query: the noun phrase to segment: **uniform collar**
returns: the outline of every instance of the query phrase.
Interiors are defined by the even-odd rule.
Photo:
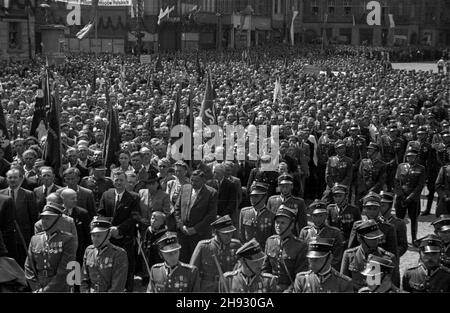
[[[100,255],[105,251],[106,251],[109,246],[109,243],[105,244],[101,247],[99,248],[97,248],[98,254],[99,255]]]
[[[330,266],[329,270],[326,272],[321,274],[317,274],[318,277],[321,283],[323,283],[331,276],[332,272],[332,267]]]

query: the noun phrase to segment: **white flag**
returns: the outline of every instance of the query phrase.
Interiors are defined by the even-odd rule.
[[[395,28],[395,24],[393,14],[388,14],[389,18],[390,26],[390,28]]]
[[[297,16],[299,12],[300,11],[293,11],[293,14],[291,24],[290,32],[291,38],[291,43],[293,47],[294,45],[294,23],[295,19]]]
[[[80,40],[84,38],[89,32],[93,26],[93,22],[90,22],[84,26],[76,35],[76,37]]]

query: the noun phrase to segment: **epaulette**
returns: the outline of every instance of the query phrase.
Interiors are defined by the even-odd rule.
[[[335,276],[340,278],[346,281],[351,282],[352,280],[351,278],[343,274],[336,270],[332,269],[332,271]]]
[[[335,231],[343,232],[338,228],[339,227],[332,226],[327,225],[327,227]]]
[[[312,270],[307,270],[309,271],[304,271],[297,273],[297,275],[302,276],[306,276],[312,273]]]
[[[157,263],[152,266],[152,267],[156,268],[163,267],[164,266],[164,262],[160,262],[162,263]]]
[[[294,199],[298,200],[302,200],[302,198],[298,197],[292,195],[291,197]]]
[[[194,265],[193,265],[186,263],[180,262],[180,265],[186,268],[192,269],[196,269],[197,267]]]
[[[270,279],[274,278],[277,278],[278,276],[268,273],[262,273],[261,276],[265,278],[272,278]]]
[[[68,236],[74,237],[74,235],[72,233],[60,230],[60,233]]]
[[[271,240],[277,238],[279,239],[281,237],[279,235],[275,234],[273,235],[272,235],[267,238],[268,240],[271,239]]]
[[[381,252],[382,253],[386,255],[387,256],[392,257],[396,256],[394,254],[380,247],[379,248]]]
[[[213,239],[203,239],[205,240],[201,240],[197,243],[202,244],[207,244],[211,243],[211,240]]]
[[[89,245],[86,249],[87,250],[91,250],[95,249],[95,246],[93,244]]]
[[[252,206],[248,206],[250,207],[245,207],[241,209],[241,212],[245,210],[249,210],[253,208]]]
[[[232,238],[231,241],[231,243],[240,244],[242,244],[241,241],[235,238]]]

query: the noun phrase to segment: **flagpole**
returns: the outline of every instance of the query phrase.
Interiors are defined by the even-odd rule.
[[[97,46],[98,40],[98,6],[95,10],[95,18],[94,22],[95,30],[95,43]],[[97,48],[95,51],[96,58],[98,54]]]

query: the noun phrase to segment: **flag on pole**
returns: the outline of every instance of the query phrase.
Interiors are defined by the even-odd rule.
[[[48,82],[48,78],[44,78],[42,82],[43,88],[37,90],[35,101],[35,106],[30,131],[30,135],[36,138],[40,141],[43,136],[47,136],[47,132],[48,124],[46,113],[49,106],[49,100],[46,96],[48,92],[43,92],[49,89]]]
[[[173,6],[170,8],[167,6],[165,10],[163,11],[161,7],[159,12],[157,24],[160,25],[161,22],[165,19],[169,19],[170,16],[168,15],[176,8]]]
[[[389,18],[390,28],[395,28],[395,23],[394,19],[393,14],[388,14]]]
[[[60,122],[59,111],[60,113],[59,104],[59,96],[57,84],[55,84],[53,95],[48,91],[50,102],[50,107],[47,118],[48,120],[48,130],[46,148],[44,155],[45,164],[53,168],[57,177],[60,177],[60,170],[62,162],[61,159],[61,137]]]
[[[294,23],[295,19],[297,16],[299,12],[300,11],[293,11],[293,15],[292,17],[290,30],[291,42],[292,46],[294,46]]]
[[[281,78],[277,77],[275,84],[273,95],[273,103],[276,103],[277,100],[281,100],[282,96],[282,91],[280,79]]]
[[[77,31],[76,37],[80,40],[82,40],[90,31],[93,28],[95,19],[94,17],[94,21],[91,21],[87,24],[78,32]]]
[[[200,114],[201,120],[202,118],[203,125],[214,125],[218,122],[217,121],[214,103],[213,104],[214,97],[214,93],[213,86],[211,80],[211,75],[208,70],[207,74],[206,72],[207,78],[205,92],[201,107]]]
[[[106,129],[106,133],[104,141],[103,149],[103,153],[105,165],[108,171],[112,164],[116,164],[116,154],[120,149],[120,133],[117,113],[116,110],[110,102],[109,91],[109,86],[107,86],[106,98],[106,102],[108,109],[108,123]]]

